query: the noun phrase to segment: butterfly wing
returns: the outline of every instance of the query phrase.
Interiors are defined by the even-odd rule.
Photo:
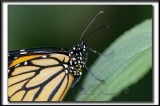
[[[8,56],[9,61],[8,68],[9,66],[8,79],[8,93],[9,101],[59,101],[63,100],[64,97],[72,84],[72,83],[74,79],[73,75],[70,74],[65,72],[66,68],[65,70],[64,64],[68,64],[70,60],[68,54],[68,50],[66,49],[52,48],[35,48],[33,49],[29,49],[17,51],[13,51],[9,52],[9,58]]]

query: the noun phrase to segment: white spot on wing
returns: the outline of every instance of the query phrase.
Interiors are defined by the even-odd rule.
[[[63,64],[65,68],[68,68],[68,65],[67,64]]]
[[[19,57],[14,57],[14,59],[17,59]]]
[[[19,54],[27,54],[27,52],[22,52]]]
[[[29,64],[26,62],[28,61],[24,62],[24,66],[25,65]]]
[[[42,58],[46,58],[48,56],[45,55],[43,56],[42,57]]]
[[[21,51],[22,52],[26,50],[23,49],[19,51]]]
[[[68,70],[65,70],[66,73],[68,73]]]
[[[18,64],[13,67],[17,67],[21,64]]]

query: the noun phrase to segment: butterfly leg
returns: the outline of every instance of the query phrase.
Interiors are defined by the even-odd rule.
[[[73,94],[72,88],[73,90],[73,88],[76,84],[81,78],[81,74],[77,79],[75,79],[71,87],[70,92],[71,97],[74,102],[75,100]],[[81,88],[81,87],[80,86],[80,88]]]
[[[85,64],[85,66],[86,70],[96,79],[101,82],[104,82],[104,80],[100,79],[93,74],[88,68]]]
[[[113,52],[112,50],[111,52],[107,54],[103,54],[91,48],[87,48],[92,52],[95,53],[101,56],[106,56],[104,57],[109,56],[114,53]]]
[[[81,75],[76,79],[75,80],[72,85],[71,88],[73,88],[77,82],[81,79]]]

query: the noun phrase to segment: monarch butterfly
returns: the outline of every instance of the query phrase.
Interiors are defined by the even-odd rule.
[[[83,69],[84,68],[88,69],[86,65],[88,57],[88,51],[90,50],[96,53],[98,53],[85,45],[84,40],[87,36],[83,36],[87,30],[91,24],[92,24],[99,14],[103,13],[103,11],[99,11],[90,23],[86,28],[82,34],[79,42],[70,49],[60,48],[51,47],[26,49],[20,50],[10,51],[8,55],[8,97],[9,101],[62,101],[69,89],[73,87],[80,79],[83,74],[82,68]],[[96,78],[99,80],[101,79]]]

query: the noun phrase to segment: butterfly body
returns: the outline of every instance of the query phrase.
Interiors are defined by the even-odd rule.
[[[72,69],[70,71],[75,77],[81,75],[82,75],[82,70],[85,66],[87,62],[88,56],[88,49],[86,45],[85,45],[83,41],[74,46],[72,48],[69,52],[70,60],[69,64],[69,68]]]

